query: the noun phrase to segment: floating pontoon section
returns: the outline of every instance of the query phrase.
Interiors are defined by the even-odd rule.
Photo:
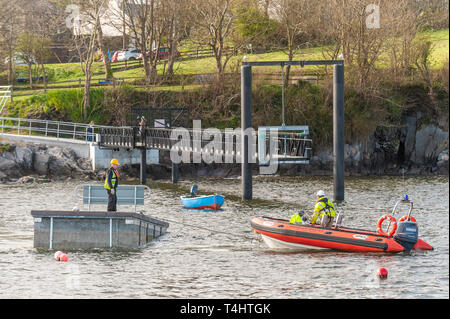
[[[146,216],[139,214],[131,213],[109,212],[95,212],[49,211],[32,211],[31,214],[34,219],[34,247],[37,248],[62,250],[63,249],[78,249],[111,248],[131,249],[144,247],[154,239],[164,234],[169,226],[168,223]]]
[[[143,185],[120,185],[117,191],[118,205],[128,205],[134,207],[134,212],[118,212],[90,211],[92,205],[104,205],[105,209],[108,197],[103,185],[86,185],[78,185],[75,189],[76,196],[83,199],[83,204],[89,206],[89,211],[80,211],[76,208],[72,211],[34,211],[30,212],[34,219],[34,247],[46,249],[80,249],[109,248],[132,249],[144,247],[154,239],[164,234],[169,226],[167,222],[161,221],[151,217],[136,213],[136,205],[144,205],[144,200],[150,197],[150,188]]]

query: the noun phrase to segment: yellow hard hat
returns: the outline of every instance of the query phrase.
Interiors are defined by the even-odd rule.
[[[117,159],[112,159],[110,163],[111,164],[119,165],[119,163]]]

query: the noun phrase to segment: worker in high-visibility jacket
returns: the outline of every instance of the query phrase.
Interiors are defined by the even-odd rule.
[[[108,204],[107,211],[116,211],[117,209],[117,194],[116,194],[120,176],[118,170],[119,163],[117,159],[112,159],[110,163],[111,167],[108,170],[106,174],[105,182],[104,187],[107,191],[108,195]]]
[[[292,224],[303,224],[303,221],[304,211],[301,211],[295,214],[291,217],[290,222]]]
[[[329,227],[332,223],[334,216],[335,218],[335,213],[334,204],[329,200],[325,196],[325,194],[323,190],[319,190],[316,195],[317,197],[316,203],[312,219],[312,224],[315,224],[318,219],[319,219],[318,225],[319,224],[320,224],[325,214],[327,215],[326,222],[323,226],[325,227]]]

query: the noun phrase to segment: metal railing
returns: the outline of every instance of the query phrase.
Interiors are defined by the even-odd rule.
[[[240,160],[242,139],[240,130],[216,130],[214,134],[209,134],[206,138],[201,130],[197,131],[191,128],[146,128],[143,134],[136,126],[126,128],[102,128],[99,132],[101,139],[99,146],[110,148],[141,148],[171,151],[182,151],[212,155],[217,161],[220,157],[225,163],[235,157],[237,162]],[[309,136],[309,128],[305,126],[284,126],[284,130],[295,130],[291,132],[280,131],[278,136],[273,136],[268,133],[261,134],[254,131],[248,131],[249,145],[252,163],[258,158],[261,165],[269,165],[266,155],[271,151],[270,147],[274,147],[272,156],[280,162],[298,164],[308,164],[311,156],[312,140]]]
[[[7,101],[11,98],[12,92],[12,86],[0,86],[0,114],[2,113]]]
[[[145,185],[119,185],[117,189],[117,205],[130,205],[134,207],[135,214],[138,205],[144,205],[145,199],[150,199],[151,195],[151,189]],[[108,203],[108,195],[104,185],[98,185],[82,184],[76,186],[74,191],[76,197],[82,199],[84,205],[88,205],[88,211],[90,211],[92,205],[103,205]]]
[[[12,134],[33,136],[52,137],[90,142],[97,142],[97,136],[101,128],[110,128],[109,126],[93,125],[82,123],[77,123],[57,121],[19,118],[5,117],[0,117],[0,132],[3,134]]]

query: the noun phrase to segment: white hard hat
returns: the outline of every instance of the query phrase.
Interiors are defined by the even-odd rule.
[[[323,190],[319,190],[316,195],[320,197],[325,196],[325,192]]]

